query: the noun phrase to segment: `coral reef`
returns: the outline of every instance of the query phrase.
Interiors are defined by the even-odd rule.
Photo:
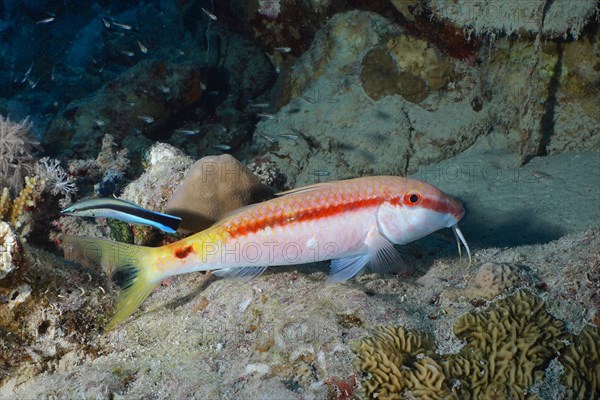
[[[218,156],[207,156],[195,162],[190,168],[180,186],[170,197],[165,207],[166,213],[183,218],[179,228],[185,231],[197,232],[206,228],[227,214],[241,207],[264,200],[272,196],[274,192],[270,187],[263,184],[254,173],[229,154]]]
[[[273,187],[282,190],[285,186],[285,178],[280,171],[278,171],[273,163],[267,162],[257,163],[259,162],[252,162],[247,165],[247,168],[255,175],[259,178],[260,182],[265,185]]]
[[[165,129],[182,110],[196,103],[202,93],[202,88],[199,68],[193,65],[183,64],[171,64],[155,61],[144,61],[139,63],[117,79],[107,84],[91,98],[74,102],[68,105],[59,117],[54,119],[44,136],[44,145],[49,153],[65,153],[67,148],[75,151],[78,157],[88,158],[93,156],[106,133],[110,133],[118,144],[122,144],[126,136],[129,150],[138,153],[154,139],[161,138]],[[161,90],[165,86],[169,91]]]
[[[435,354],[436,346],[426,334],[407,331],[400,327],[379,328],[373,337],[358,343],[354,348],[359,357],[355,364],[363,374],[366,393],[369,397],[386,398],[399,398],[404,393],[410,393],[419,398],[507,398],[522,399],[529,398],[526,390],[543,378],[543,369],[551,359],[556,358],[565,345],[564,341],[569,338],[563,323],[553,317],[546,311],[544,302],[536,296],[524,291],[518,291],[512,296],[498,301],[487,312],[466,314],[458,320],[454,326],[455,335],[467,342],[458,353],[441,356]]]
[[[114,174],[122,176],[129,164],[128,151],[126,148],[115,150],[116,145],[114,137],[109,134],[105,134],[102,138],[100,150],[97,153],[96,158],[82,159],[71,159],[68,163],[68,174],[77,179],[79,185],[84,186],[94,186],[95,192],[98,192],[99,186],[98,180],[102,182],[106,177]]]
[[[372,99],[377,100],[384,96],[399,94],[406,100],[413,103],[419,103],[429,95],[429,91],[427,85],[421,78],[410,73],[398,70],[393,59],[389,54],[387,48],[383,47],[377,47],[370,50],[365,56],[362,61],[361,78],[362,86],[365,91]]]
[[[540,156],[568,151],[581,151],[585,149],[600,149],[600,139],[594,127],[600,122],[596,111],[600,90],[600,75],[596,69],[600,59],[600,30],[575,42],[547,43],[501,38],[496,40],[488,62],[482,65],[486,95],[495,98],[499,103],[507,105],[495,109],[498,126],[504,128],[511,144],[517,144],[510,147],[520,155],[520,163],[528,162],[533,156]]]
[[[145,153],[145,162],[146,168],[140,177],[128,184],[124,189],[120,197],[152,211],[164,212],[166,203],[180,184],[193,160],[178,149],[165,143],[156,143]],[[135,244],[148,244],[153,238],[154,229],[147,226],[132,226]]]
[[[282,89],[292,100],[278,111],[274,119],[259,122],[255,134],[258,150],[252,161],[273,163],[285,176],[290,187],[330,180],[367,175],[403,175],[412,173],[420,166],[451,157],[472,145],[478,137],[489,132],[492,126],[491,108],[484,105],[475,109],[470,105],[481,81],[475,72],[465,61],[448,59],[423,41],[402,33],[401,28],[385,18],[370,12],[352,11],[335,15],[320,29],[308,51],[299,57]],[[375,160],[395,160],[388,163],[379,163]],[[449,113],[457,118],[445,118]],[[405,97],[389,94],[402,93]]]
[[[37,177],[33,177],[25,176],[25,185],[14,199],[10,205],[6,201],[6,210],[8,217],[8,221],[14,228],[18,229],[26,225],[28,217],[28,211],[30,211],[36,207],[36,203],[42,193],[43,189]],[[7,212],[10,208],[10,213]]]
[[[450,62],[442,57],[439,52],[425,41],[408,35],[398,35],[389,39],[384,46],[372,48],[362,59],[361,78],[362,86],[369,96],[376,100],[386,95],[399,94],[406,100],[415,103],[419,103],[427,97],[431,91],[439,91],[455,78],[454,67]]]
[[[16,236],[7,222],[0,221],[0,280],[2,279],[12,271],[17,268],[17,258],[19,257],[20,247]]]
[[[517,286],[521,279],[519,274],[520,269],[517,265],[506,263],[487,262],[479,266],[473,277],[469,281],[466,288],[448,288],[442,293],[447,297],[451,299],[456,299],[462,296],[471,299],[481,298],[486,299],[491,299],[501,294],[506,290]]]
[[[0,115],[0,187],[6,187],[14,193],[22,189],[24,176],[32,171],[35,160],[33,153],[38,143],[33,138],[30,132],[31,124],[26,118],[18,124]]]
[[[414,387],[413,377],[416,368],[420,370],[426,364],[430,364],[434,346],[433,340],[429,336],[405,330],[401,327],[379,327],[374,332],[374,336],[363,340],[352,348],[360,358],[354,363],[358,370],[370,376],[361,384],[369,398],[375,397],[384,399],[389,398],[400,398],[401,393]],[[430,374],[441,375],[436,367],[431,369]],[[418,362],[419,367],[415,367]],[[425,386],[426,381],[422,381]]]
[[[517,266],[505,263],[499,263],[487,262],[479,267],[475,275],[471,288],[472,293],[480,293],[482,297],[491,298],[496,296],[503,292],[506,289],[513,287],[519,282],[518,268]]]
[[[0,388],[13,376],[25,377],[45,371],[51,371],[57,369],[60,359],[69,353],[80,351],[93,357],[97,355],[98,347],[92,343],[92,339],[97,337],[104,322],[104,315],[110,310],[111,298],[107,294],[111,284],[97,271],[65,263],[62,259],[25,245],[17,269],[0,281]]]
[[[455,0],[451,2],[444,0],[431,0],[429,4],[435,16],[440,20],[448,19],[460,27],[473,30],[478,34],[495,34],[504,33],[509,35],[514,33],[523,34],[534,34],[541,33],[547,37],[563,37],[570,36],[577,39],[588,21],[597,13],[597,4],[595,0],[582,0],[573,2],[569,0],[557,0],[549,2],[545,0],[539,0],[524,2],[518,2],[487,0]]]
[[[564,384],[572,390],[572,399],[591,399],[597,397],[600,393],[600,327],[593,327],[588,325],[574,338],[573,343],[564,350],[559,359],[561,363],[565,368],[565,373],[560,377]]]

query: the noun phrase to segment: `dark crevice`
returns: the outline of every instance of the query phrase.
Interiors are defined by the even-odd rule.
[[[544,104],[544,111],[540,123],[540,139],[538,143],[538,147],[536,153],[537,156],[544,156],[548,154],[547,148],[554,133],[555,123],[555,116],[557,104],[557,94],[560,84],[560,77],[562,72],[563,54],[562,43],[556,42],[558,58],[553,69],[553,73],[548,86],[548,96]]]
[[[542,12],[542,19],[540,29],[540,33],[542,33],[545,20],[547,13],[551,7],[554,2],[554,0],[546,0]]]

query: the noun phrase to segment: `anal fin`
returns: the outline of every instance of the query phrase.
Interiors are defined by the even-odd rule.
[[[266,266],[253,266],[249,267],[233,267],[212,271],[212,274],[224,278],[229,278],[244,281],[249,281],[257,277],[263,273],[268,267]]]

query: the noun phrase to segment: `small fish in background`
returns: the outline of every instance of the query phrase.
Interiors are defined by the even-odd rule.
[[[33,68],[34,62],[32,62],[29,67],[27,71],[25,73],[21,81],[21,83],[25,83],[28,79],[31,73]]]
[[[309,96],[304,95],[300,96],[300,97],[306,101],[311,104],[315,104],[319,101],[318,100]]]
[[[104,24],[105,28],[110,29],[111,25],[105,18],[102,18],[103,26]]]
[[[105,122],[101,120],[95,119],[96,120],[91,120],[99,127],[101,127],[105,125]]]
[[[202,10],[206,16],[207,15],[211,20],[216,21],[218,19],[217,16],[212,13],[204,8],[202,8]]]
[[[171,93],[170,92],[171,90],[167,87],[163,85],[159,85],[157,86],[160,91],[165,94]]]
[[[138,115],[137,118],[148,124],[152,124],[154,122],[154,118],[150,116],[146,115]]]
[[[291,52],[293,50],[289,47],[278,47],[274,48],[274,50],[281,54],[287,54]]]
[[[328,171],[324,170],[315,170],[311,172],[313,173],[312,174],[318,177],[322,177],[329,176],[332,174]]]
[[[137,43],[139,48],[141,52],[145,54],[148,53],[148,48],[144,45],[138,40],[137,39]]]
[[[275,119],[275,115],[267,113],[257,113],[256,115],[261,118],[267,120],[273,120]]]
[[[271,143],[275,143],[277,141],[271,137],[267,135],[261,135],[267,142]]]
[[[122,50],[124,51],[120,51],[120,53],[128,57],[132,57],[136,54],[132,51]]]
[[[198,134],[200,131],[198,130],[182,129],[178,129],[174,132],[189,136],[193,136]]]
[[[28,84],[29,83],[31,89],[34,89],[38,84],[40,80],[39,79],[36,81],[28,80]]]
[[[281,138],[293,141],[297,141],[299,137],[298,135],[292,134],[279,134],[278,137],[282,137]]]
[[[201,82],[200,85],[201,90],[204,91],[208,88],[206,86],[205,84]]]
[[[152,226],[168,233],[175,233],[181,221],[181,218],[145,209],[131,202],[119,199],[111,198],[94,198],[96,199],[84,200],[76,203],[61,211],[61,214],[66,215],[83,217],[104,218],[113,218],[124,222],[136,224]]]
[[[215,144],[211,147],[217,150],[222,151],[224,152],[229,151],[232,149],[231,146],[224,144]]]
[[[124,30],[132,30],[132,26],[125,24],[118,23],[113,20],[112,23],[113,25],[118,27]]]
[[[207,92],[208,95],[214,96],[218,96],[220,93],[219,91],[215,90]]]
[[[270,103],[252,103],[248,105],[251,108],[265,109],[270,107],[271,106]]]
[[[229,130],[226,127],[221,124],[216,124],[215,126],[221,133],[225,133]]]
[[[50,23],[54,21],[55,21],[55,17],[49,17],[44,19],[43,19],[36,22],[37,25],[46,24]]]

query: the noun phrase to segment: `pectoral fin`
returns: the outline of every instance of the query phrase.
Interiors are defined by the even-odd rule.
[[[367,235],[365,241],[369,250],[369,266],[372,271],[378,273],[389,273],[405,269],[406,266],[404,261],[401,256],[395,248],[393,243],[391,242],[375,229],[372,229]]]
[[[330,275],[327,281],[329,283],[335,283],[342,282],[353,277],[361,272],[369,261],[369,254],[362,254],[356,256],[345,258],[332,260],[331,263]]]
[[[331,263],[330,275],[328,279],[328,283],[333,283],[342,282],[349,279],[362,272],[368,263],[372,271],[378,273],[386,273],[393,272],[405,269],[405,264],[400,255],[395,249],[393,244],[377,231],[377,229],[373,229],[367,235],[365,242],[368,248],[367,253],[345,258],[332,260]]]

